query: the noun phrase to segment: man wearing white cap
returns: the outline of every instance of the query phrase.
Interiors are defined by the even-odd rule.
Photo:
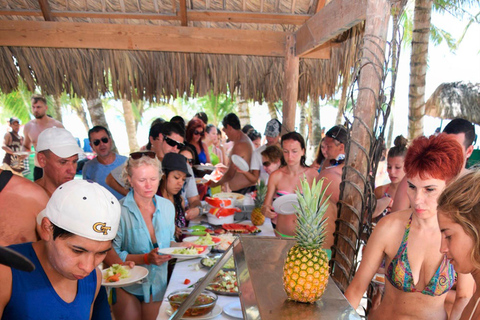
[[[120,218],[120,206],[116,198],[107,190],[96,183],[83,180],[73,180],[62,185],[54,192],[45,209],[38,216],[41,241],[16,245],[10,247],[33,262],[35,270],[29,273],[0,265],[0,318],[7,319],[90,319],[92,312],[93,303],[99,291],[102,279],[101,272],[96,268],[103,260],[110,249],[117,232]]]
[[[62,128],[53,127],[44,130],[39,134],[36,148],[37,154],[37,158],[39,165],[44,171],[43,177],[35,181],[40,186],[46,191],[49,196],[54,192],[57,187],[66,182],[74,179],[76,172],[77,164],[79,156],[83,151],[78,145],[77,141],[70,132]]]

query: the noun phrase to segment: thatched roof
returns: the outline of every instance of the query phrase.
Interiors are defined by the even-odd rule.
[[[25,46],[3,46],[0,38],[0,90],[6,94],[17,88],[19,75],[31,90],[39,86],[45,94],[57,95],[64,91],[86,98],[112,90],[116,97],[126,97],[132,100],[141,99],[156,100],[164,96],[188,94],[204,95],[212,89],[215,93],[239,90],[243,98],[261,101],[278,101],[281,97],[284,79],[284,58],[271,56],[169,52],[142,50],[127,50]],[[219,30],[247,30],[285,32],[294,32],[324,4],[326,0],[190,0],[26,0],[0,0],[0,7],[5,8],[0,14],[0,22],[11,21],[53,21],[81,25],[87,22],[116,25],[163,26],[179,26],[183,24],[186,28],[212,28],[212,36]],[[340,76],[351,69],[354,63],[354,55],[362,34],[362,25],[357,25],[329,43],[330,59],[300,59],[300,68],[298,100],[306,101],[309,96],[314,99],[333,96]],[[108,39],[97,39],[100,43]],[[192,83],[194,92],[190,92]]]
[[[480,83],[453,82],[451,83],[444,83],[438,86],[437,88],[427,101],[425,107],[425,111],[427,115],[444,119],[453,119],[459,117],[480,125]]]

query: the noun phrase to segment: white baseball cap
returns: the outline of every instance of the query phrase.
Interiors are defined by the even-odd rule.
[[[49,150],[59,157],[62,158],[67,158],[72,156],[76,154],[83,154],[83,150],[79,147],[77,141],[70,132],[63,128],[51,127],[53,128],[48,128],[41,132],[38,137],[36,149],[37,152]]]
[[[46,207],[37,217],[37,223],[41,224],[42,219],[46,217],[55,225],[76,235],[98,241],[107,241],[115,238],[119,225],[121,210],[118,200],[105,188],[97,183],[87,180],[71,180],[58,187],[52,195]]]

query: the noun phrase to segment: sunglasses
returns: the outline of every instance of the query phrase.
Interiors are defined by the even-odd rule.
[[[194,161],[194,159],[187,158],[186,161],[187,159],[187,163],[190,163],[188,164],[193,165]]]
[[[261,164],[264,164],[262,165],[266,167],[270,166],[271,162],[270,161],[266,161]]]
[[[195,130],[194,133],[194,135],[199,135],[203,136],[204,135],[204,131],[199,131]]]
[[[131,153],[130,152],[130,156],[133,160],[137,160],[144,156],[147,156],[153,159],[157,158],[156,157],[156,153],[152,151],[139,151]]]
[[[108,137],[102,137],[104,138],[94,140],[93,142],[94,146],[96,146],[100,145],[100,142],[103,142],[104,144],[108,143],[109,139]]]
[[[183,143],[177,142],[176,140],[172,139],[165,135],[163,135],[164,139],[164,140],[169,146],[174,147],[176,146],[179,149],[181,149],[185,147],[185,144]]]

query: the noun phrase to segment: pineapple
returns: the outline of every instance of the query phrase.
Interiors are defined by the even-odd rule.
[[[263,205],[265,198],[267,190],[267,186],[263,180],[259,180],[261,181],[257,184],[257,191],[255,201],[254,200],[255,207],[252,212],[251,216],[251,220],[254,225],[257,226],[262,225],[265,221],[265,217],[262,213],[261,210],[261,206]]]
[[[326,220],[324,216],[328,206],[328,198],[324,200],[325,190],[322,193],[323,179],[318,182],[314,180],[310,189],[306,178],[301,183],[303,194],[298,190],[296,192],[299,204],[299,208],[297,208],[297,218],[296,235],[297,243],[289,251],[284,265],[283,284],[288,297],[293,300],[300,302],[306,302],[313,303],[322,296],[326,288],[329,277],[328,257],[326,252],[321,248],[325,240],[326,226]]]

